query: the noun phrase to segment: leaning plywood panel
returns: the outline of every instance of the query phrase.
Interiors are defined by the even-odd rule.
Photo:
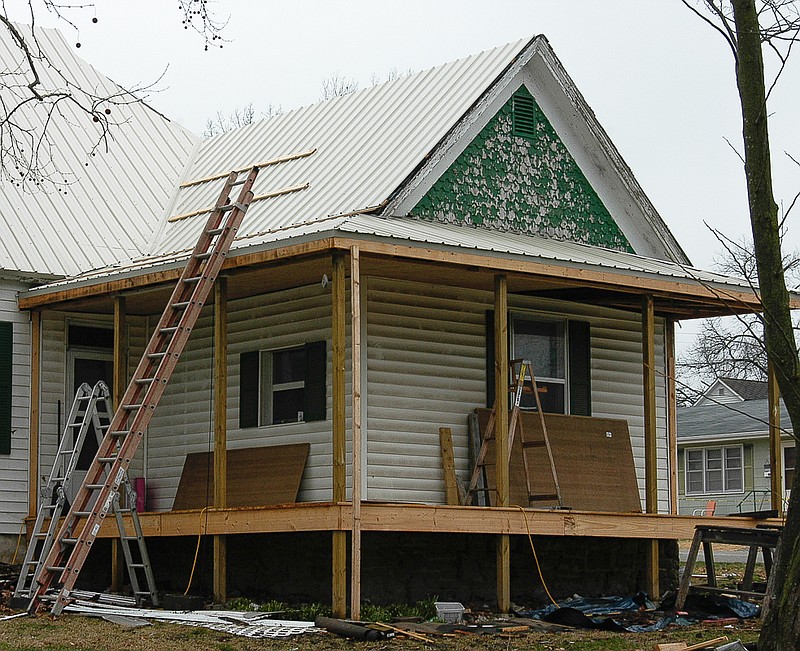
[[[298,444],[229,450],[227,454],[227,507],[259,506],[291,503],[295,502],[310,446],[306,444]],[[212,504],[214,490],[213,459],[210,453],[188,453],[186,459],[172,510],[199,509]]]
[[[641,507],[627,421],[618,419],[546,414],[545,420],[564,506],[575,509],[618,513],[641,512]],[[555,488],[546,447],[530,447],[526,450],[532,494],[555,494]],[[513,444],[510,466],[510,504],[529,506],[522,452],[522,437],[518,431]],[[539,415],[534,412],[522,412],[521,424],[526,442],[539,443],[544,442]],[[482,408],[478,413],[481,432],[485,431],[490,411]],[[490,489],[495,486],[493,465],[487,465],[487,482]],[[530,506],[539,507],[557,506],[557,500],[533,502]],[[494,450],[490,440],[489,460],[493,460]],[[494,504],[494,492],[489,492],[491,503]]]

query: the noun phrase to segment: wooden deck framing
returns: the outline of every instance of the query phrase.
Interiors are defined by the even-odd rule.
[[[524,513],[519,507],[471,507],[436,505],[381,503],[364,501],[361,505],[361,532],[407,532],[473,534],[526,535],[525,517],[534,536],[579,536],[667,540],[692,539],[696,525],[713,525],[752,528],[759,524],[780,522],[738,517],[715,518],[656,514],[622,514],[569,510],[524,509]],[[350,532],[353,524],[353,504],[346,503],[302,503],[278,506],[177,511],[140,514],[144,535],[155,537],[324,531]],[[99,537],[117,536],[114,522],[103,524]]]

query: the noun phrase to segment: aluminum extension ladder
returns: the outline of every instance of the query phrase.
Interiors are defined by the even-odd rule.
[[[529,506],[532,502],[557,500],[559,508],[564,508],[556,468],[539,395],[539,391],[530,361],[518,359],[509,363],[512,382],[509,387],[509,392],[512,396],[512,410],[509,418],[508,441],[508,458],[510,462],[516,432],[519,430],[528,501]],[[494,464],[494,460],[487,460],[489,442],[495,439],[496,411],[496,401],[488,421],[475,462],[470,480],[465,496],[465,503],[469,503],[473,495],[482,492],[487,494],[496,489],[487,487],[481,488],[479,484],[484,475],[486,467]],[[556,493],[534,494],[532,489],[531,470],[527,455],[527,449],[545,446],[549,459],[549,463]],[[525,437],[521,417],[521,397],[526,391],[534,394],[543,436],[543,441],[528,441]],[[529,377],[531,388],[524,386]]]
[[[70,594],[104,520],[117,497],[128,467],[170,379],[253,197],[252,188],[259,170],[255,166],[243,176],[234,171],[229,175],[170,298],[107,430],[94,459],[46,558],[33,590],[28,610],[33,612],[39,609],[43,596],[53,588],[57,593],[51,612],[58,615],[72,600]],[[231,202],[230,195],[235,186],[241,186],[238,198]]]

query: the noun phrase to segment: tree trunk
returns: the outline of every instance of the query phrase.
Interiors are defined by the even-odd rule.
[[[800,432],[800,377],[797,347],[794,340],[788,294],[785,283],[778,218],[778,209],[773,196],[764,73],[756,0],[732,0],[737,40],[737,83],[742,109],[745,163],[750,215],[763,311],[767,354],[777,372],[777,379],[794,432]],[[762,629],[759,645],[761,650],[779,650],[800,649],[800,547],[797,542],[800,529],[800,473],[796,473],[781,544],[781,550],[774,569],[772,597]]]

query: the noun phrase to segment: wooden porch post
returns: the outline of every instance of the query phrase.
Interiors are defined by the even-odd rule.
[[[780,392],[774,368],[771,361],[768,361],[768,393],[769,415],[770,484],[771,500],[771,508],[783,513],[783,488],[781,483],[782,467],[781,433]]]
[[[501,507],[508,506],[510,490],[509,478],[508,403],[508,307],[507,276],[500,274],[495,276],[494,291],[494,306],[495,358],[496,362],[495,375],[496,418],[495,423],[495,460],[497,492],[496,505]],[[508,534],[500,534],[497,540],[497,593],[498,607],[501,613],[507,613],[510,608],[510,538]]]
[[[361,446],[362,442],[361,401],[361,344],[360,259],[358,247],[354,246],[351,249],[351,307],[352,417],[352,510],[353,514],[351,548],[351,619],[360,619],[361,580],[361,537],[362,461]]]
[[[127,385],[127,347],[126,304],[124,296],[118,295],[114,297],[113,328],[114,335],[113,350],[113,394],[112,398],[114,409],[120,404]],[[124,579],[123,558],[120,540],[116,538],[112,539],[111,569],[111,592],[118,592],[122,590]]]
[[[29,506],[28,513],[30,517],[36,517],[38,508],[39,490],[38,478],[39,470],[38,459],[39,455],[40,409],[41,329],[41,313],[37,311],[31,311],[31,348],[30,377],[29,452],[28,488],[29,494]]]
[[[657,445],[655,379],[655,322],[653,297],[645,294],[642,298],[642,331],[643,367],[644,425],[645,460],[645,479],[646,513],[658,513]],[[649,543],[647,558],[647,592],[654,600],[660,596],[659,577],[659,547],[657,539],[651,539]]]
[[[346,396],[345,374],[346,354],[346,323],[345,258],[344,253],[338,251],[333,254],[332,289],[332,435],[332,473],[333,477],[332,500],[337,503],[346,501]],[[347,578],[347,534],[345,530],[333,531],[332,542],[332,612],[334,617],[344,618],[346,614]]]
[[[669,319],[666,323],[666,334],[665,338],[666,354],[666,373],[668,421],[667,419],[668,452],[670,475],[670,513],[676,516],[678,512],[678,485],[677,462],[677,405],[675,363],[675,320]]]
[[[227,386],[228,382],[227,355],[228,314],[227,305],[227,277],[219,276],[214,285],[214,383],[213,387],[214,421],[214,484],[213,507],[219,509],[224,509],[227,505]],[[225,535],[215,535],[213,543],[213,595],[216,603],[225,603],[227,599],[227,548]]]

